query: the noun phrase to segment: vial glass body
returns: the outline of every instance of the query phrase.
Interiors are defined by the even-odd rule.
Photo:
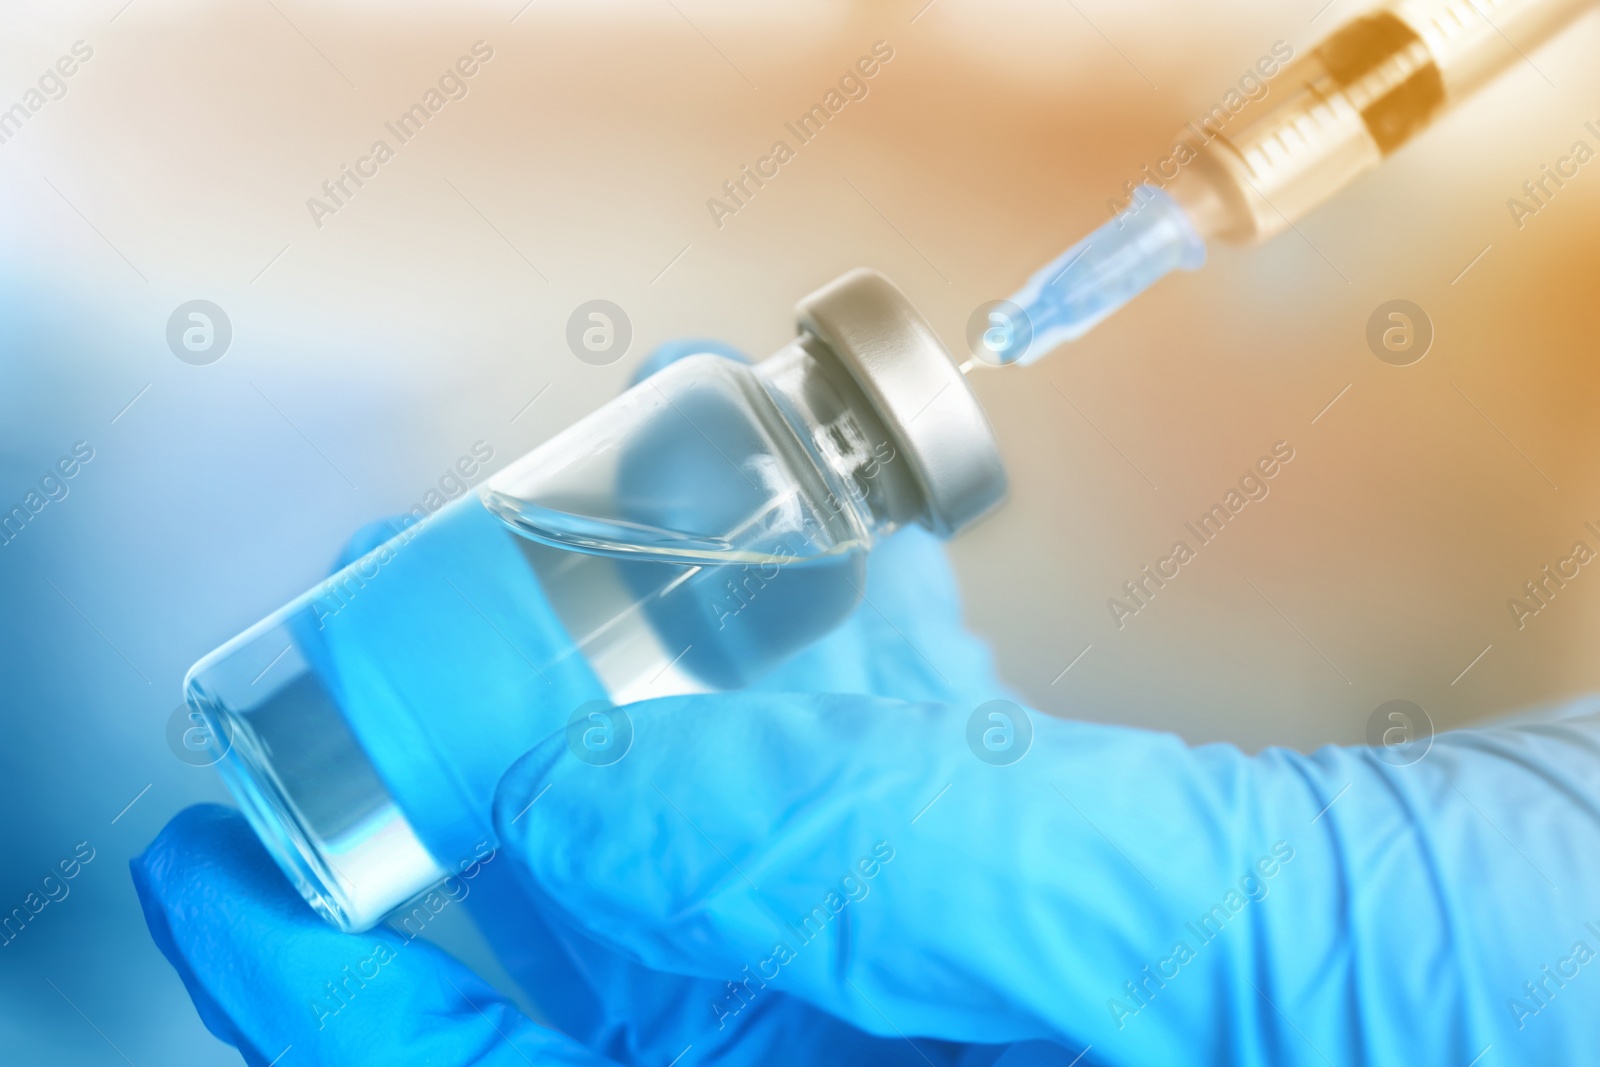
[[[919,515],[919,485],[868,402],[817,340],[804,336],[755,368],[713,356],[694,356],[667,367],[496,475],[482,490],[425,517],[407,516],[368,538],[339,572],[202,660],[186,679],[186,696],[227,751],[219,767],[264,842],[314,909],[345,930],[363,930],[496,847],[489,813],[498,779],[521,752],[565,727],[578,758],[602,763],[623,755],[628,738],[608,706],[646,697],[743,686],[844,619],[858,602],[872,540]]]

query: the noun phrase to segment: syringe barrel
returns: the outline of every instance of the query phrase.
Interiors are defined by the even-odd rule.
[[[1267,93],[1233,113],[1220,106],[1187,127],[1182,136],[1194,155],[1168,187],[1204,235],[1235,243],[1257,242],[1278,234],[1408,141],[1447,107],[1459,102],[1594,5],[1595,0],[1397,0],[1350,21],[1271,81]]]
[[[1462,100],[1591,8],[1595,0],[1395,0],[1387,8],[1423,39],[1440,73],[1447,101],[1454,103]]]

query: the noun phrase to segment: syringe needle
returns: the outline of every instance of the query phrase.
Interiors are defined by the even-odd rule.
[[[1174,269],[1194,270],[1205,263],[1206,247],[1182,206],[1162,191],[1146,185],[1137,190],[1131,206],[1035,273],[1011,301],[1020,310],[1023,321],[1011,324],[1007,347],[995,353],[999,363],[1032,363],[1065,341],[1076,339]]]

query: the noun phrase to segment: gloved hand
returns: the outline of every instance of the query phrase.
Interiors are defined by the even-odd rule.
[[[763,1006],[720,1019],[708,1007],[728,994],[724,975],[686,976],[640,964],[573,927],[533,896],[517,846],[507,846],[458,880],[445,899],[460,895],[505,965],[561,1034],[532,1023],[465,968],[422,940],[383,926],[363,935],[344,935],[314,916],[285,881],[239,814],[203,805],[179,814],[132,867],[151,932],[185,982],[209,1028],[256,1064],[267,1064],[292,1044],[282,1063],[360,1064],[497,1062],[666,1064],[692,1044],[682,1063],[923,1063],[923,1056],[897,1036],[882,1039],[792,997],[773,994]],[[921,531],[906,531],[879,547],[870,565],[863,606],[849,621],[766,680],[765,688],[874,694],[891,691],[969,702],[996,693],[986,650],[962,632],[953,578],[937,541]],[[988,1063],[998,1049],[963,1062],[960,1048],[936,1041],[918,1043],[937,1063]],[[528,824],[544,801],[528,796],[501,817],[512,834]],[[531,632],[506,635],[531,655],[542,635]],[[644,733],[621,766],[656,742]],[[618,769],[583,766],[605,779]]]
[[[987,703],[1006,696],[981,645],[962,631],[953,578],[937,543],[908,530],[874,551],[862,606],[846,624],[745,693],[656,700],[629,707],[636,736],[627,757],[605,768],[577,761],[559,734],[531,749],[501,781],[494,810],[501,851],[461,885],[479,925],[554,1030],[531,1021],[445,953],[388,928],[345,936],[310,914],[237,815],[216,807],[181,813],[133,866],[152,934],[182,976],[208,1026],[253,1063],[539,1063],[1270,1064],[1587,1062],[1600,1035],[1600,706],[1591,701],[1541,721],[1442,736],[1416,765],[1396,768],[1365,748],[1245,756],[1227,745],[1192,748],[1165,734],[1063,721]]]

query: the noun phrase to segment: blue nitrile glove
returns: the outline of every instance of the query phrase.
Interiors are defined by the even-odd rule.
[[[425,899],[419,920],[354,936],[340,934],[313,916],[279,875],[240,816],[215,807],[180,814],[132,867],[154,938],[182,976],[208,1026],[255,1063],[268,1063],[290,1044],[302,1063],[464,1062],[478,1046],[482,1006],[521,1049],[561,1049],[560,1037],[530,1023],[452,960],[407,936],[425,927],[429,912],[463,897],[506,965],[537,1001],[544,1020],[617,1063],[665,1063],[694,1043],[693,1063],[719,1049],[725,1062],[838,1062],[923,1063],[923,1056],[897,1040],[886,1042],[795,1000],[708,1035],[704,1006],[723,983],[660,973],[619,956],[562,923],[547,925],[509,860],[495,855]],[[364,744],[425,841],[446,849],[478,832],[437,826],[440,811],[464,812],[466,821],[490,828],[491,797],[475,812],[474,788],[405,778],[406,746],[445,747],[455,766],[511,762],[537,739],[559,728],[593,682],[555,643],[547,607],[530,599],[527,573],[498,523],[484,513],[407,547],[321,631],[296,634],[303,651],[363,736]],[[921,531],[909,531],[880,547],[868,569],[863,607],[837,631],[798,656],[768,683],[784,688],[915,695],[960,701],[997,692],[986,649],[962,632],[953,577],[937,542]],[[392,728],[407,709],[394,698],[424,699],[426,665],[462,649],[420,649],[396,660],[396,642],[411,643],[404,621],[421,611],[437,623],[428,629],[469,646],[491,617],[496,634],[473,652],[479,661],[496,654],[503,677],[476,678],[458,730],[438,733],[443,717],[422,715],[429,738]],[[375,524],[355,536],[339,564],[360,556],[391,534],[386,524]],[[403,688],[368,683],[375,663],[408,671]],[[547,720],[518,723],[508,716],[515,706],[535,707]],[[434,558],[450,565],[448,583],[429,570]],[[449,691],[426,699],[460,705],[462,694]],[[935,1058],[956,1063],[963,1050],[949,1048]],[[987,1063],[997,1049],[958,1062]],[[540,679],[529,676],[528,663],[543,664]],[[678,345],[677,357],[706,348]]]
[[[873,553],[864,603],[849,622],[746,693],[652,701],[631,707],[634,747],[609,768],[578,762],[558,735],[534,747],[501,782],[494,815],[503,851],[457,887],[511,972],[561,1035],[530,1022],[444,954],[387,930],[344,936],[312,917],[237,817],[214,807],[180,814],[133,868],[152,933],[185,980],[208,1026],[257,1064],[328,1063],[887,1063],[1120,1064],[1587,1063],[1600,1041],[1600,703],[1545,720],[1442,736],[1416,765],[1395,768],[1364,748],[1245,756],[1227,745],[1191,749],[1168,735],[1059,721],[985,702],[1006,697],[981,646],[962,631],[953,578],[935,541],[909,530]]]
[[[539,906],[645,966],[735,982],[705,1005],[707,1015],[730,1024],[792,996],[878,1035],[952,1042],[1045,1041],[1095,1064],[1468,1064],[1493,1045],[1494,1063],[1593,1063],[1600,1037],[1600,726],[1593,700],[1554,720],[1442,735],[1418,765],[1394,768],[1369,749],[1327,748],[1310,757],[1274,749],[1253,759],[1224,744],[1191,749],[1173,736],[1031,716],[1032,748],[1010,767],[983,762],[969,743],[972,706],[839,695],[762,692],[654,701],[631,708],[636,736],[629,758],[601,771],[576,762],[559,743],[541,743],[502,781],[498,802],[503,837],[525,870]],[[544,797],[513,827],[508,818],[541,791]]]
[[[312,914],[281,876],[240,816],[220,807],[200,807],[181,813],[133,865],[135,882],[156,942],[179,971],[210,1030],[262,1065],[293,1044],[283,1063],[363,1064],[500,1062],[665,1064],[693,1045],[681,1063],[784,1064],[848,1063],[923,1064],[988,1064],[1002,1051],[931,1041],[912,1048],[898,1037],[880,1038],[793,997],[774,995],[759,1009],[719,1022],[707,1006],[727,993],[723,976],[685,977],[641,965],[566,924],[531,897],[516,855],[500,854],[454,881],[448,897],[462,897],[507,967],[563,1036],[529,1021],[448,956],[385,926],[361,935],[341,934]],[[961,631],[954,580],[937,540],[920,531],[907,531],[884,543],[872,559],[862,608],[838,630],[791,661],[767,685],[872,695],[894,691],[967,703],[996,692],[985,648]],[[514,833],[529,821],[543,800],[504,817]],[[528,649],[534,634],[507,635]]]

